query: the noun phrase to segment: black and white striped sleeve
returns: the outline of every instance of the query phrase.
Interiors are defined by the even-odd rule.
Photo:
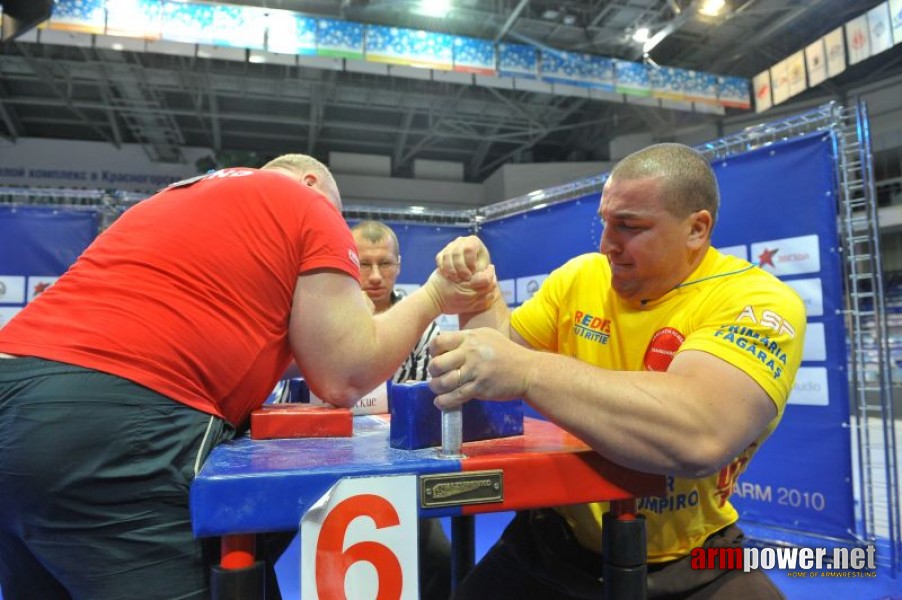
[[[393,382],[397,383],[409,381],[425,381],[429,378],[427,369],[430,358],[429,346],[431,341],[441,332],[437,322],[433,321],[427,328],[405,361],[395,374],[393,378]]]

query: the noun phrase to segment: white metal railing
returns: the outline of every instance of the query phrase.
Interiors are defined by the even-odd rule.
[[[872,543],[884,529],[890,543],[890,554],[886,559],[894,574],[902,567],[898,472],[892,385],[878,217],[871,147],[866,104],[860,103],[852,108],[832,107],[835,123],[833,129],[834,151],[837,164],[839,229],[846,286],[845,309],[849,347],[849,375],[852,424],[857,442],[859,507],[862,529],[859,534],[864,541]]]

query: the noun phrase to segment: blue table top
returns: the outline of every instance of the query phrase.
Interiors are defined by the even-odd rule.
[[[302,517],[335,483],[345,477],[415,474],[454,473],[474,469],[499,468],[511,471],[511,484],[505,483],[520,503],[516,508],[528,506],[532,501],[522,499],[535,485],[537,469],[547,470],[560,489],[579,487],[585,494],[586,485],[572,486],[572,478],[589,476],[598,479],[602,485],[590,500],[602,500],[617,497],[659,494],[665,489],[663,477],[637,473],[605,462],[583,443],[549,422],[526,418],[524,435],[463,444],[464,459],[449,459],[439,456],[438,449],[403,450],[389,446],[389,423],[386,416],[355,416],[353,437],[270,440],[254,440],[244,437],[224,443],[213,450],[193,484],[190,497],[194,534],[199,537],[216,535],[297,530]],[[421,509],[421,516],[452,516],[461,514],[460,508]],[[549,486],[545,482],[537,492],[536,506],[546,506]],[[511,510],[509,505],[481,506],[476,512]]]

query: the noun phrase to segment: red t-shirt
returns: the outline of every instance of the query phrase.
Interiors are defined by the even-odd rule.
[[[129,379],[184,404],[238,424],[263,402],[292,359],[287,328],[298,275],[316,268],[338,269],[357,280],[359,271],[355,242],[339,211],[317,192],[277,171],[238,168],[216,172],[190,185],[169,188],[129,209],[85,250],[69,271],[0,330],[0,352],[40,357],[103,371]]]

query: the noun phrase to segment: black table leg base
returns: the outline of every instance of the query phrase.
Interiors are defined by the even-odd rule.
[[[265,567],[263,561],[256,561],[252,566],[238,569],[227,569],[217,566],[211,567],[211,576],[210,587],[212,600],[265,600]]]
[[[647,550],[645,520],[641,515],[631,518],[617,518],[606,512],[603,516],[602,543],[602,553],[604,557],[603,575],[604,579],[604,600],[645,600],[647,596]]]
[[[632,567],[619,567],[607,564],[603,569],[604,584],[604,600],[644,600],[647,596],[647,565]]]

